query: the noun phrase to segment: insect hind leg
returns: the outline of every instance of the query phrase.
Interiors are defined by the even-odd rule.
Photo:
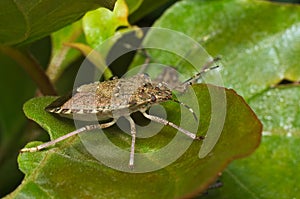
[[[58,138],[45,143],[37,146],[35,147],[28,148],[24,148],[20,150],[21,153],[26,152],[36,152],[48,147],[49,147],[68,138],[83,132],[88,131],[94,130],[97,129],[102,129],[107,128],[113,125],[116,121],[115,119],[111,121],[106,123],[100,124],[95,124],[82,127],[76,130],[69,133]]]
[[[129,116],[125,118],[129,121],[131,130],[131,138],[132,136],[131,147],[130,153],[129,168],[132,169],[133,169],[134,165],[134,157],[135,149],[136,133],[136,129],[135,124],[133,120],[130,116]]]

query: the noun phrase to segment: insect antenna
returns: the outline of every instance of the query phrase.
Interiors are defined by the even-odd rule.
[[[211,70],[213,70],[219,67],[217,64],[216,66],[214,66],[207,68],[204,69],[200,72],[194,75],[182,83],[181,86],[184,85],[189,84],[190,86],[193,82],[194,81],[197,79],[201,78],[202,75]]]
[[[197,122],[198,120],[198,119],[195,113],[192,108],[184,103],[179,101],[176,99],[172,98],[171,100],[174,102],[175,102],[183,106],[189,110],[193,115],[193,116]]]

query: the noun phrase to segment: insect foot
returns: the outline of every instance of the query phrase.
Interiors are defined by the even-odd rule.
[[[37,147],[33,147],[31,148],[24,148],[20,150],[20,153],[29,152],[36,152],[40,150],[42,150]]]
[[[205,138],[205,136],[196,136],[195,140],[204,140]]]
[[[149,76],[144,74],[139,74],[128,78],[114,79],[102,82],[96,82],[89,84],[83,85],[77,89],[73,96],[59,98],[46,107],[46,111],[63,117],[86,121],[102,121],[112,120],[109,122],[85,126],[51,141],[45,143],[35,147],[21,149],[21,152],[36,152],[54,145],[72,136],[88,131],[107,128],[115,124],[120,117],[126,118],[130,125],[131,137],[131,142],[129,162],[129,168],[134,169],[134,160],[136,136],[136,125],[130,115],[135,112],[140,112],[148,119],[155,122],[160,123],[166,126],[170,126],[194,140],[201,140],[205,138],[203,136],[199,136],[169,121],[154,115],[151,115],[145,112],[153,105],[168,101],[176,102],[188,109],[194,116],[197,121],[197,118],[193,110],[188,106],[183,103],[176,100],[172,97],[172,92],[164,82],[152,82]]]

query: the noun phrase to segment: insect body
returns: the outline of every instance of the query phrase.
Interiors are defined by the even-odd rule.
[[[170,100],[177,102],[186,107],[194,114],[191,108],[184,104],[173,99],[172,92],[165,83],[161,82],[152,81],[148,75],[144,74],[138,74],[129,78],[115,79],[103,82],[99,82],[83,85],[77,89],[75,93],[69,98],[63,97],[58,99],[46,107],[46,111],[57,114],[64,117],[88,121],[95,120],[95,115],[99,121],[111,119],[111,121],[104,123],[85,126],[56,139],[35,147],[22,149],[21,152],[35,152],[55,144],[67,138],[85,131],[96,129],[103,129],[112,126],[117,121],[119,117],[124,117],[130,122],[131,134],[132,137],[129,164],[130,168],[134,166],[134,156],[136,133],[135,123],[130,116],[131,113],[139,111],[147,118],[153,121],[170,126],[185,134],[192,139],[203,139],[202,135],[199,137],[192,133],[178,126],[171,122],[159,117],[145,113],[153,104],[156,104]]]

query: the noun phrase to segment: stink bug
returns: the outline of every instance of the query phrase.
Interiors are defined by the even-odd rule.
[[[157,81],[152,81],[150,77],[146,74],[138,74],[128,78],[115,78],[111,80],[83,85],[76,89],[72,96],[59,98],[46,107],[46,111],[51,113],[58,114],[63,117],[72,118],[85,121],[91,121],[96,116],[98,121],[106,121],[110,119],[110,121],[105,123],[95,124],[85,126],[58,138],[35,147],[29,148],[24,148],[19,152],[36,152],[53,145],[65,139],[77,134],[90,130],[107,128],[115,124],[119,117],[124,117],[129,121],[131,130],[131,137],[132,137],[129,163],[129,167],[133,169],[134,163],[134,157],[136,134],[136,129],[134,121],[130,116],[131,113],[140,112],[148,119],[174,128],[183,133],[192,139],[204,139],[204,136],[198,136],[190,131],[186,130],[167,120],[153,115],[151,115],[146,112],[152,105],[161,103],[167,101],[173,101],[180,104],[189,109],[189,110],[197,120],[195,114],[191,108],[183,103],[173,98],[172,91],[165,82]],[[185,87],[195,81],[193,80],[200,78],[202,74],[217,67],[218,66],[208,67],[186,81],[174,87],[173,89]]]

